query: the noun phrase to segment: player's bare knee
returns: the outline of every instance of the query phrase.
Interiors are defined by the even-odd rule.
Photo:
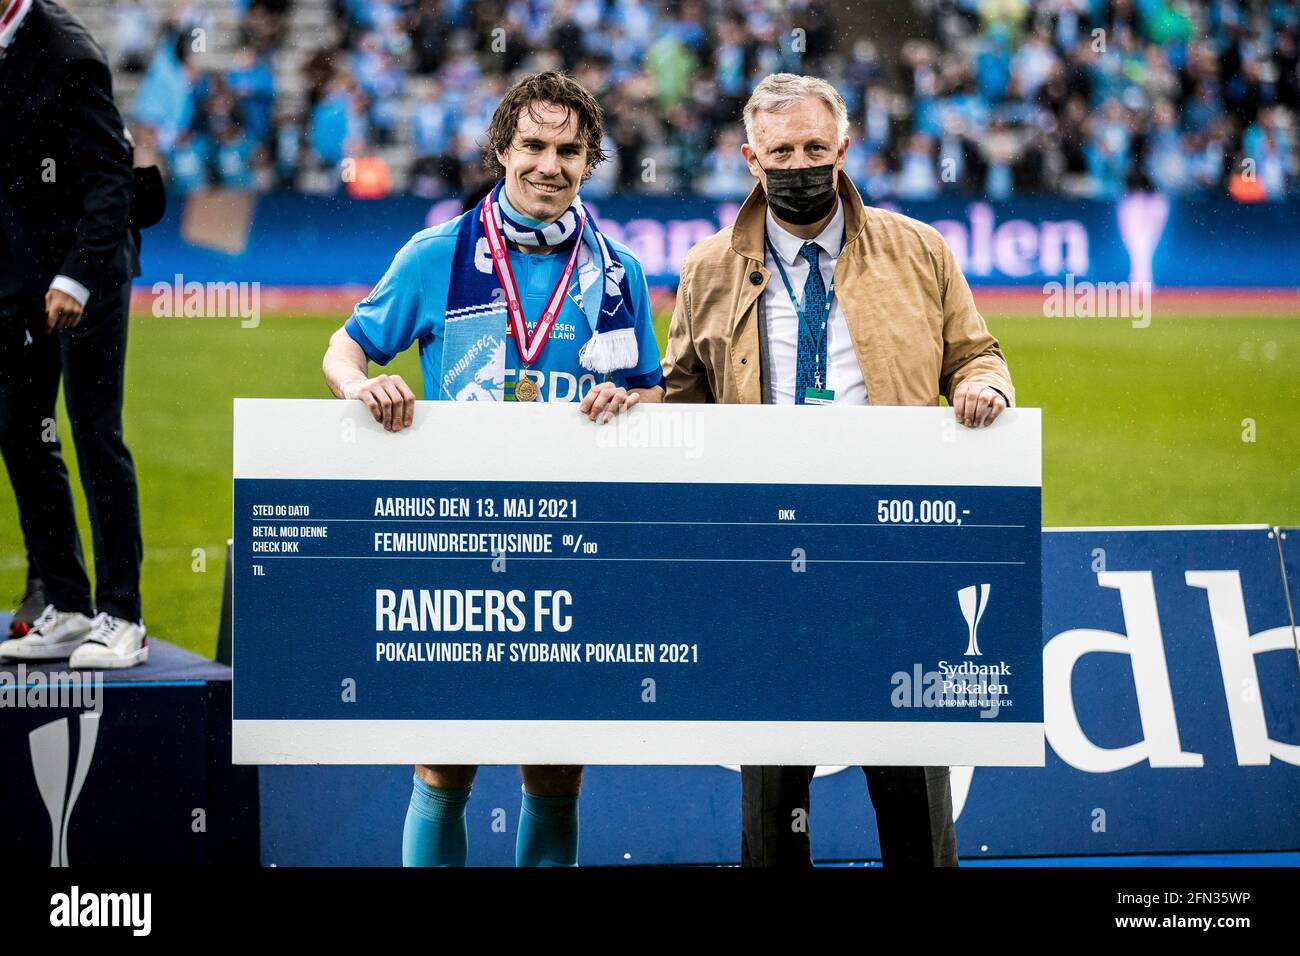
[[[553,765],[537,765],[533,766],[521,766],[520,770],[526,792],[535,796],[577,796],[580,790],[583,770],[583,766]]]
[[[414,773],[427,785],[438,789],[451,790],[461,790],[471,786],[475,778],[477,766],[469,765],[416,765]]]

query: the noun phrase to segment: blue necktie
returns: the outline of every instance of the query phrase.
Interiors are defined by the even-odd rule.
[[[801,247],[799,255],[809,263],[809,272],[802,295],[803,312],[807,322],[799,320],[799,328],[795,396],[795,404],[804,404],[805,389],[816,387],[815,372],[819,366],[821,371],[821,388],[827,388],[827,335],[822,333],[823,318],[826,310],[826,291],[818,263],[819,247],[810,241]],[[813,341],[814,334],[821,341]]]

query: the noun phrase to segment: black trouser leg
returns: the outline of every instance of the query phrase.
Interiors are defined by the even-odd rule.
[[[107,294],[92,293],[80,325],[62,333],[62,356],[65,397],[92,529],[96,582],[96,604],[99,611],[134,622],[142,617],[139,584],[142,547],[137,484],[133,459],[123,439],[122,417],[130,289],[129,282]]]
[[[61,366],[58,334],[45,332],[43,306],[37,300],[11,312],[0,314],[0,450],[16,497],[19,516],[27,550],[44,583],[46,600],[60,611],[92,614],[90,587],[84,565],[69,480],[54,425]]]
[[[788,766],[742,766],[741,771],[742,793],[742,837],[741,862],[743,866],[786,867],[808,867],[812,865],[809,820],[809,785],[816,767]]]
[[[952,804],[949,767],[868,766],[863,767],[876,816],[883,864],[886,868],[910,868],[958,865],[955,831],[952,819]]]

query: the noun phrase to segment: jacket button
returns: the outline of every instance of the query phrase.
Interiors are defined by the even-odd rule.
[[[747,364],[747,357],[741,357],[740,362],[742,365]]]
[[[749,278],[752,284],[757,285],[761,284],[762,280],[761,272],[755,271],[750,274]]]

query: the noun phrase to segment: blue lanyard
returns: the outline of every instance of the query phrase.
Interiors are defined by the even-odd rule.
[[[813,324],[814,318],[810,317],[804,306],[795,295],[781,258],[769,238],[765,237],[765,243],[781,276],[792,304],[798,317],[801,327],[808,335],[817,367],[817,378],[821,381],[823,373],[820,367],[820,357],[827,333],[828,323],[835,295],[835,281],[833,273],[827,294],[825,309],[820,317],[820,328],[815,334]],[[819,268],[819,264],[810,264],[810,268]]]

